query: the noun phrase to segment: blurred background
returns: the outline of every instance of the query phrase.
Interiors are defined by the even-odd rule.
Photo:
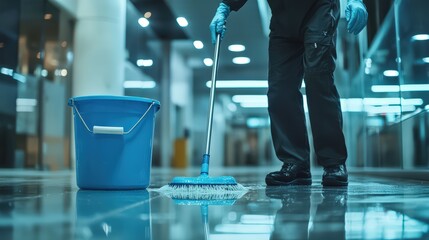
[[[212,68],[214,47],[210,39],[209,24],[220,1],[209,0],[1,0],[0,5],[0,145],[0,168],[28,169],[49,171],[74,170],[75,165],[71,110],[67,105],[68,98],[81,95],[106,94],[137,96],[155,99],[161,101],[161,110],[157,113],[153,147],[152,167],[167,168],[186,168],[198,166],[205,149],[206,128],[209,102],[209,84]],[[429,169],[428,143],[429,61],[429,20],[426,16],[429,4],[427,0],[400,1],[384,0],[365,1],[369,14],[368,26],[357,36],[347,33],[345,19],[343,15],[338,28],[336,83],[340,94],[344,120],[344,132],[349,153],[348,166],[357,169],[388,168],[403,170]],[[266,98],[268,63],[267,56],[270,12],[266,0],[251,0],[238,12],[230,13],[226,34],[221,47],[212,141],[212,167],[265,166],[281,165],[272,149]],[[302,87],[305,102],[305,83]],[[341,0],[343,8],[347,0]],[[317,167],[313,159],[312,166]]]

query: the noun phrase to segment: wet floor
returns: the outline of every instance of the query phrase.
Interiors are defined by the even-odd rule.
[[[323,188],[320,184],[321,175],[316,172],[313,176],[314,181],[312,186],[266,188],[263,182],[264,176],[270,170],[261,168],[242,169],[244,168],[221,173],[233,176],[249,190],[245,193],[221,200],[183,200],[173,199],[158,191],[160,187],[166,184],[177,174],[182,175],[195,176],[193,171],[173,171],[152,169],[151,185],[147,190],[127,191],[98,191],[78,190],[73,173],[65,172],[48,173],[0,170],[0,239],[179,239],[187,240],[196,239],[237,239],[241,240],[264,239],[429,239],[429,183],[350,175],[350,186],[341,188]]]

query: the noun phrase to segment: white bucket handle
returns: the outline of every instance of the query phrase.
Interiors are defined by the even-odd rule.
[[[124,127],[104,126],[98,126],[94,125],[92,130],[90,129],[84,120],[75,104],[73,99],[71,99],[71,105],[75,110],[85,127],[88,131],[94,134],[107,134],[122,135],[126,135],[130,133],[143,119],[147,114],[155,103],[154,100],[146,111],[135,124],[131,127],[129,131],[124,131]]]

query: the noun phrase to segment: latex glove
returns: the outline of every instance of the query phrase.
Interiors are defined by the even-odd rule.
[[[353,33],[356,35],[360,33],[366,25],[367,23],[368,17],[368,13],[364,4],[361,0],[348,0],[348,1],[345,12],[346,19],[348,23],[348,24],[347,28],[348,32]]]
[[[220,3],[219,7],[218,7],[214,17],[213,18],[210,24],[210,28],[211,34],[212,43],[215,44],[216,42],[216,35],[219,34],[221,35],[221,39],[223,39],[225,32],[226,28],[225,26],[227,17],[229,16],[230,12],[230,7],[224,3]]]

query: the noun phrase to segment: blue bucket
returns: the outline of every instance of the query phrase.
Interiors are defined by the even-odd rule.
[[[146,98],[122,96],[82,96],[69,99],[68,105],[73,108],[76,160],[76,178],[78,187],[82,189],[144,189],[148,187],[150,182],[150,172],[152,160],[152,152],[155,114],[161,106],[158,101]]]

